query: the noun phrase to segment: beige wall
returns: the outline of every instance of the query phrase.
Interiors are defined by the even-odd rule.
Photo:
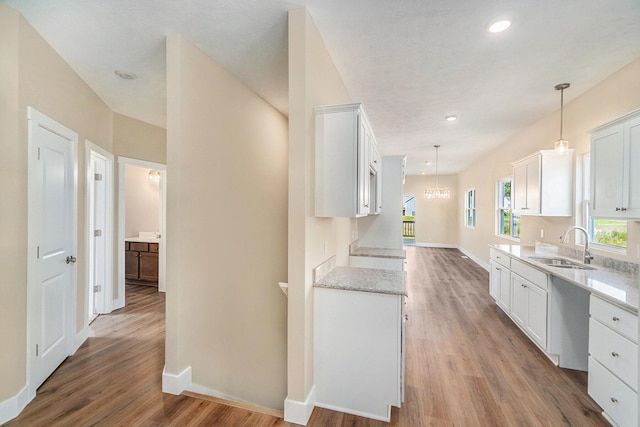
[[[0,356],[0,402],[16,395],[26,385],[26,326],[27,180],[27,131],[26,108],[31,106],[79,134],[78,171],[84,170],[84,140],[88,139],[111,152],[112,130],[112,112],[18,13],[4,5],[0,5],[0,78],[2,94],[0,106],[2,165],[0,176],[5,184],[0,191],[3,209],[0,224],[2,234],[0,280],[0,340],[3,344]],[[78,173],[78,235],[77,250],[78,254],[77,330],[86,328],[85,299],[86,262],[81,255],[85,253],[85,176]]]
[[[125,184],[125,237],[137,237],[140,231],[160,231],[159,222],[159,203],[160,199],[159,188],[159,181],[156,179],[150,180],[148,179],[150,169],[131,165],[126,165],[125,171],[126,175]]]
[[[459,192],[472,185],[477,191],[477,215],[478,227],[474,230],[466,229],[459,223],[459,245],[482,261],[488,263],[489,256],[488,243],[515,243],[507,239],[500,238],[495,235],[495,199],[496,183],[498,179],[512,174],[512,162],[542,149],[552,149],[554,141],[558,139],[559,110],[511,138],[497,149],[479,160],[459,175]],[[564,137],[569,140],[570,148],[575,148],[576,154],[584,154],[590,150],[589,130],[616,118],[640,107],[640,58],[612,75],[594,87],[564,106]],[[561,218],[524,216],[522,220],[521,244],[533,245],[538,240],[558,245],[558,238],[565,229],[575,224],[575,218]],[[629,222],[628,246],[630,252],[625,256],[594,250],[595,253],[623,259],[632,262],[640,262],[636,248],[640,241],[640,222]],[[540,238],[540,229],[544,229],[545,239]],[[463,200],[459,200],[461,210]]]
[[[464,192],[466,188],[458,188],[457,176],[446,176],[439,176],[439,187],[448,187],[451,193],[451,199],[424,199],[424,190],[435,186],[435,176],[409,176],[405,177],[404,195],[415,195],[416,204],[415,227],[416,245],[451,246],[458,246],[458,226],[463,220],[463,214]]]
[[[305,402],[313,384],[313,308],[312,269],[333,255],[337,256],[338,265],[348,265],[348,248],[356,220],[346,219],[315,218],[314,213],[314,171],[315,153],[314,136],[315,132],[313,108],[319,105],[336,104],[352,102],[319,32],[305,8],[289,11],[289,96],[290,104],[289,127],[289,266],[288,275],[289,287],[288,312],[288,399],[297,402]],[[323,250],[326,242],[328,251]]]
[[[113,155],[121,156],[163,164],[166,164],[166,145],[167,133],[165,129],[150,124],[133,118],[116,113],[113,113]]]
[[[286,360],[287,299],[278,286],[278,281],[286,281],[287,269],[287,119],[184,38],[178,35],[167,38],[168,130],[167,151],[168,184],[167,191],[167,304],[166,373],[177,375],[190,365],[194,383],[207,390],[269,408],[282,409],[286,390]]]

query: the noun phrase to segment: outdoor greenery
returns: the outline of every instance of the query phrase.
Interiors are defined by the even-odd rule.
[[[593,242],[595,243],[613,246],[623,248],[627,248],[627,221],[599,219],[594,219],[593,222]]]

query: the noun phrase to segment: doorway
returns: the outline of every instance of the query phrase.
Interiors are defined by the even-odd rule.
[[[99,315],[112,312],[113,275],[113,155],[98,146],[87,140],[85,146],[87,173],[86,197],[87,203],[86,211],[87,237],[88,264],[87,287],[86,293],[87,297],[86,304],[88,308],[88,325]]]
[[[164,237],[166,233],[166,186],[167,180],[166,165],[157,163],[122,157],[118,157],[118,164],[118,295],[114,300],[118,308],[125,307],[125,276],[127,260],[125,256],[127,239],[140,236],[141,241],[152,240],[157,243],[158,281],[158,290],[162,292],[166,291],[166,246]],[[157,200],[149,204],[149,215],[158,219],[151,225],[144,225],[149,223],[142,220],[127,218],[127,180],[136,175],[142,175],[145,181],[142,186],[157,195]],[[152,245],[147,245],[147,251],[153,251]],[[155,229],[140,229],[139,227],[148,228],[158,227]],[[146,233],[153,233],[152,237]],[[132,221],[137,223],[132,226]],[[135,202],[130,201],[130,205]],[[143,195],[139,197],[148,197]]]
[[[404,195],[403,198],[403,245],[415,245],[415,214],[416,209],[415,196],[411,195]]]

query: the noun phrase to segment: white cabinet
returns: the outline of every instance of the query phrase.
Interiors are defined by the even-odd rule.
[[[494,249],[490,249],[490,264],[491,268],[490,275],[490,294],[496,301],[499,307],[508,314],[510,313],[511,296],[510,275],[510,257],[507,256]]]
[[[403,400],[404,386],[404,296],[369,292],[364,292],[314,287],[314,372],[317,406],[385,421],[389,421],[391,406],[400,407]]]
[[[638,347],[637,343],[638,321],[636,315],[610,303],[592,295],[590,299],[589,344],[589,360],[588,393],[604,410],[603,415],[617,425],[622,426],[636,426],[638,418]]]
[[[571,216],[573,212],[573,149],[564,154],[559,154],[552,150],[543,150],[526,158],[513,163],[513,206],[514,212],[523,215],[560,216]]]
[[[379,212],[382,208],[381,187],[382,170],[374,136],[361,103],[340,105],[315,107],[315,213],[316,217],[359,217]]]
[[[640,170],[637,166],[637,162],[640,157],[640,112],[637,111],[593,130],[591,136],[591,202],[592,216],[599,217],[636,219],[640,219]]]
[[[546,350],[547,344],[547,285],[548,279],[546,274],[538,270],[528,266],[516,260],[512,260],[511,285],[511,309],[510,314],[515,323],[519,325],[532,340],[542,348]]]

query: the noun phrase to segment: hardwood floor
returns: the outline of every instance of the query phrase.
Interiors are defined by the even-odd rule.
[[[608,426],[598,407],[586,394],[586,373],[560,369],[554,366],[494,304],[488,294],[488,273],[456,250],[407,247],[408,301],[406,400],[401,409],[393,408],[391,424],[316,408],[308,425],[313,426],[530,426]],[[18,417],[5,425],[12,426],[295,426],[277,417],[190,396],[174,396],[161,393],[161,375],[164,362],[164,295],[149,287],[127,286],[127,307],[110,315],[99,317],[92,325],[93,334],[74,356],[68,358],[40,388],[37,396]]]

